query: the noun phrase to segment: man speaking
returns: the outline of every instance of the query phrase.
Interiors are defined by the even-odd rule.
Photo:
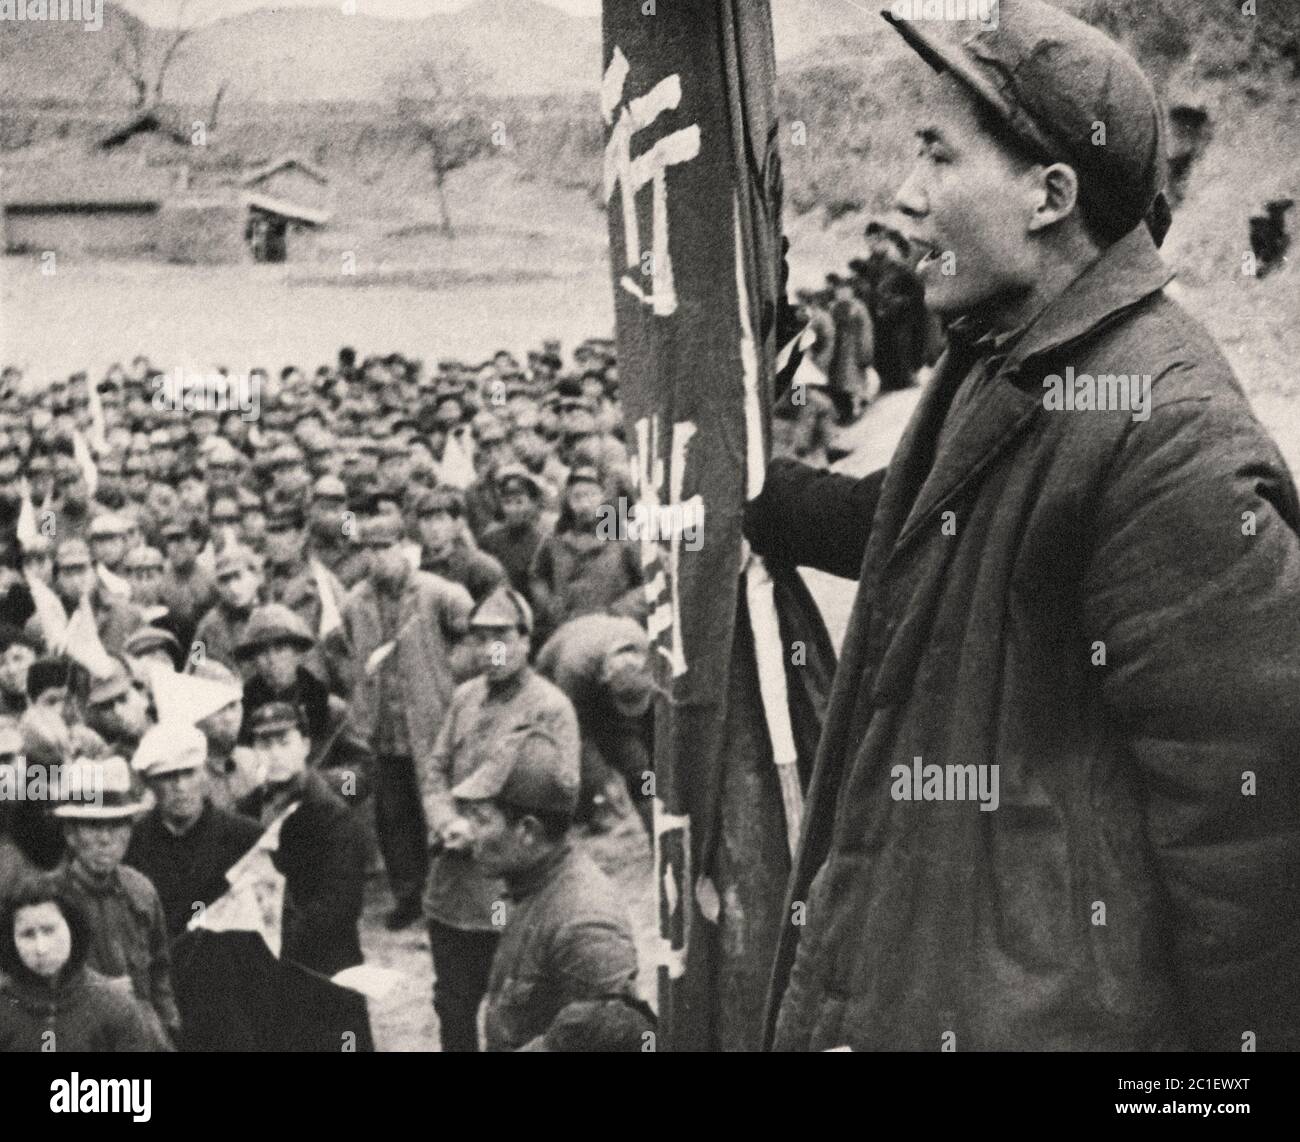
[[[1162,110],[1134,59],[1103,34],[1037,0],[1004,0],[998,25],[959,41],[942,22],[888,19],[937,75],[917,123],[917,160],[895,198],[896,223],[918,252],[928,303],[951,322],[949,347],[888,469],[860,481],[778,461],[746,514],[746,536],[761,555],[860,580],[816,763],[769,1005],[769,1043],[779,1050],[1296,1049],[1300,1040],[1300,788],[1300,546],[1296,492],[1286,467],[1211,337],[1165,293]],[[1000,794],[993,811],[976,794],[993,776]]]

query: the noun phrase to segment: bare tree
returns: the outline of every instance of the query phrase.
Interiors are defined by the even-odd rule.
[[[166,76],[180,48],[192,36],[195,26],[187,18],[188,0],[180,0],[175,9],[175,17],[170,27],[156,31],[139,19],[122,21],[122,35],[111,57],[112,67],[126,78],[133,91],[133,106],[138,109],[150,108],[161,101]]]
[[[445,191],[445,180],[450,173],[466,165],[490,148],[492,127],[483,107],[481,70],[464,54],[423,62],[396,80],[394,86],[400,93],[395,99],[398,122],[427,153],[435,184],[442,232],[450,237],[454,234]]]

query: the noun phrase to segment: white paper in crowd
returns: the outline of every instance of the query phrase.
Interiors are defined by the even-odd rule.
[[[21,546],[25,549],[29,548],[40,538],[34,506],[31,499],[30,486],[25,477],[20,482],[20,492],[21,496],[19,513],[16,528],[16,536]]]
[[[280,831],[284,823],[297,809],[299,803],[295,803],[273,821],[259,840],[225,875],[230,887],[226,893],[201,911],[188,925],[189,930],[205,929],[212,931],[252,931],[260,935],[273,955],[279,959],[282,945],[282,915],[286,877],[274,867],[272,855],[279,847]]]
[[[443,485],[463,490],[473,484],[477,479],[472,460],[472,453],[462,442],[458,436],[453,433],[447,437],[442,461],[438,471],[439,482]]]
[[[162,663],[157,663],[150,674],[150,686],[160,721],[179,721],[193,725],[243,697],[238,687],[216,680],[189,674],[181,674]]]
[[[318,633],[318,638],[323,639],[335,630],[343,626],[342,615],[326,570],[318,559],[312,558],[308,563],[317,588],[321,603],[321,610]]]
[[[341,970],[330,979],[335,984],[358,992],[370,1000],[381,1001],[387,998],[401,982],[407,978],[404,974],[393,969],[369,964],[361,964]]]

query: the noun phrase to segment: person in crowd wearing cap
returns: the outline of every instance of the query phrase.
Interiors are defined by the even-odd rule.
[[[477,603],[506,581],[505,570],[497,559],[476,547],[465,522],[465,495],[455,488],[438,487],[421,491],[414,499],[414,510],[421,543],[420,569],[463,586]]]
[[[541,481],[527,468],[520,464],[509,464],[497,469],[497,481],[502,520],[487,528],[480,541],[483,551],[497,560],[505,571],[513,588],[528,597],[530,589],[530,570],[537,551],[549,531],[541,522],[544,491]]]
[[[909,244],[896,227],[882,220],[873,220],[867,227],[866,235],[869,252],[867,258],[850,261],[853,289],[870,310],[873,346],[873,365],[879,378],[879,392],[883,394],[908,388],[915,384],[918,371],[936,359],[943,340],[937,317],[928,311],[925,302],[925,289],[915,271]]]
[[[243,639],[249,620],[260,599],[262,581],[259,561],[254,553],[246,547],[235,545],[226,548],[217,556],[215,573],[218,601],[197,624],[191,653],[198,652],[198,657],[214,659],[232,667],[238,667],[237,647]],[[242,671],[246,677],[252,670],[251,660],[244,660]]]
[[[159,667],[174,672],[182,662],[180,644],[170,631],[155,625],[147,625],[137,629],[127,640],[124,649],[124,657],[132,679],[139,685],[150,686],[152,672]]]
[[[125,580],[128,585],[132,604],[138,608],[146,622],[171,631],[177,625],[162,600],[165,570],[165,562],[161,550],[146,544],[139,544],[127,556],[123,565]]]
[[[628,914],[615,886],[568,837],[578,799],[579,777],[573,754],[542,728],[524,728],[499,742],[500,753],[456,784],[451,791],[468,825],[473,860],[487,874],[502,878],[513,908],[493,958],[486,995],[485,1036],[487,1051],[545,1050],[553,1023],[572,1004],[583,1004],[583,1020],[599,1025],[605,1004],[622,1012],[636,1002],[637,954]],[[629,1048],[644,1049],[639,1035]]]
[[[333,574],[345,589],[351,589],[367,575],[367,561],[364,551],[355,540],[355,513],[349,514],[346,484],[337,475],[327,474],[317,479],[313,486],[308,516],[307,556],[317,560]]]
[[[391,929],[403,928],[420,917],[420,896],[427,874],[426,826],[422,811],[416,761],[428,757],[458,680],[471,670],[453,650],[466,633],[473,602],[466,588],[440,576],[412,569],[401,547],[401,517],[385,513],[363,519],[359,539],[370,555],[372,573],[349,592],[343,612],[344,628],[356,682],[351,699],[354,721],[375,755],[375,806],[377,833],[395,904],[387,920]]]
[[[235,653],[241,663],[247,664],[243,693],[244,724],[239,737],[242,743],[251,744],[252,725],[257,709],[268,703],[289,703],[299,711],[310,741],[309,765],[321,771],[331,785],[351,805],[368,793],[373,758],[365,737],[353,722],[347,703],[329,691],[311,654],[317,642],[300,616],[282,604],[271,603],[255,609]]]
[[[309,565],[306,547],[306,517],[296,499],[281,499],[272,500],[267,515],[267,527],[264,545],[264,574],[263,597],[266,602],[282,604],[300,616],[310,631],[320,631],[323,607],[322,591],[328,591],[333,605],[340,606],[346,594],[343,586],[328,568],[320,565],[314,569]],[[345,696],[350,686],[344,666],[328,650],[328,643],[322,642],[313,648],[310,654],[311,666],[333,693]]]
[[[110,979],[127,977],[136,997],[149,1006],[149,1012],[174,1043],[181,1024],[172,989],[166,924],[158,894],[146,876],[123,862],[131,837],[133,820],[151,808],[139,779],[121,757],[111,756],[101,760],[78,759],[67,765],[64,795],[52,812],[63,824],[68,853],[62,869],[69,895],[83,908],[90,922],[89,966]],[[69,791],[97,791],[97,798],[69,795]]]
[[[240,514],[238,530],[238,541],[261,556],[264,550],[266,526],[266,512],[263,498],[249,489],[241,488],[237,497]]]
[[[160,529],[166,565],[159,601],[166,606],[180,645],[187,649],[193,642],[198,621],[218,602],[215,578],[199,563],[199,555],[206,541],[206,528],[197,518],[174,518],[165,522]]]
[[[6,624],[0,627],[0,713],[20,715],[28,706],[27,682],[29,670],[36,659],[40,644],[36,637],[17,627]]]
[[[438,853],[431,862],[424,902],[435,972],[434,1005],[438,1017],[443,1051],[478,1050],[477,1016],[499,935],[503,884],[473,859],[471,828],[458,809],[452,788],[506,752],[508,740],[520,729],[535,728],[550,735],[558,745],[563,764],[576,774],[580,747],[576,716],[571,703],[558,688],[535,673],[528,665],[533,620],[530,606],[518,592],[502,586],[474,609],[469,624],[481,657],[484,672],[457,687],[423,772],[424,805],[431,847]]]
[[[536,655],[535,669],[559,687],[574,704],[582,739],[582,784],[575,816],[597,833],[609,830],[609,802],[605,795],[612,769],[626,784],[627,791],[648,833],[652,835],[653,773],[653,714],[651,703],[655,690],[645,629],[634,618],[595,613],[573,619],[561,625]]]
[[[32,537],[22,545],[21,571],[29,589],[35,594],[39,589],[38,584],[48,590],[52,589],[54,575],[53,562],[53,543],[48,536],[39,534]],[[9,607],[0,602],[0,613],[8,614]]]
[[[159,894],[169,937],[175,939],[200,910],[224,894],[229,887],[224,874],[260,839],[261,827],[244,815],[214,806],[208,797],[207,764],[208,744],[203,732],[188,722],[175,721],[156,725],[145,734],[130,763],[154,795],[155,805],[135,826],[124,861],[148,877]]]
[[[548,526],[553,526],[553,521],[561,506],[561,495],[567,481],[569,470],[559,459],[550,443],[541,433],[540,418],[535,403],[530,401],[528,407],[517,412],[511,436],[512,448],[520,464],[539,480],[542,490],[542,504],[544,513],[549,517]]]
[[[568,619],[592,612],[607,612],[641,618],[646,612],[639,546],[616,535],[602,535],[600,529],[605,483],[597,468],[582,465],[570,472],[562,511],[554,533],[540,544],[530,572],[531,596],[537,606],[541,631],[545,638]]]
[[[121,654],[128,636],[145,621],[143,613],[127,600],[110,594],[98,580],[91,561],[90,552],[85,542],[79,539],[63,539],[56,548],[54,590],[65,611],[65,617],[70,618],[84,598],[88,596],[101,643],[110,654]],[[43,630],[39,613],[29,621],[29,629],[38,630],[47,646],[56,633]]]
[[[855,294],[848,281],[836,281],[828,313],[834,326],[834,343],[827,368],[828,394],[834,405],[839,423],[848,424],[856,420],[874,395],[875,382],[872,373],[874,354],[873,332],[868,307]]]
[[[959,42],[934,23],[887,18],[938,74],[923,108],[918,159],[894,200],[930,305],[949,321],[949,346],[887,471],[859,480],[776,461],[745,517],[748,542],[766,557],[861,579],[829,705],[787,898],[807,902],[807,924],[782,930],[767,1025],[775,1049],[930,1049],[947,1033],[968,1049],[1239,1049],[1244,1028],[1273,1050],[1300,1048],[1300,898],[1294,890],[1300,790],[1294,754],[1300,719],[1291,681],[1300,671],[1300,503],[1285,464],[1211,337],[1164,290],[1170,276],[1156,249],[1166,227],[1162,110],[1137,63],[1105,34],[1038,0],[1004,0],[998,25]],[[987,798],[935,801],[912,795],[913,760],[975,768],[999,782]],[[1247,813],[1236,794],[1244,769],[1273,793]],[[1121,373],[1146,384],[1127,399],[1086,386]],[[1097,901],[1106,901],[1111,924],[1097,927]]]
[[[97,515],[91,520],[88,531],[90,550],[96,574],[106,590],[115,595],[130,598],[131,586],[125,575],[125,561],[128,554],[128,536],[132,530],[130,522],[122,516],[112,512],[104,512]]]
[[[484,411],[475,421],[476,440],[473,461],[477,478],[464,492],[465,518],[476,541],[480,541],[487,528],[503,519],[496,476],[500,467],[513,461],[508,426],[494,414]]]
[[[296,804],[297,808],[284,819],[273,861],[286,878],[282,928],[282,956],[328,977],[363,961],[358,927],[364,896],[366,848],[360,820],[307,762],[311,746],[298,710],[288,703],[270,703],[259,708],[251,723],[252,738],[266,775],[264,784],[240,807],[267,828]]]
[[[188,716],[204,734],[207,741],[207,780],[208,798],[215,807],[239,812],[241,804],[261,783],[258,761],[252,747],[239,744],[239,734],[243,724],[243,703],[242,680],[223,664],[213,660],[204,660],[193,669],[195,682],[211,683],[187,699],[185,706]]]
[[[149,724],[147,683],[136,681],[124,662],[114,657],[111,669],[103,675],[90,677],[85,699],[85,724],[118,752],[128,756],[134,752]]]
[[[28,877],[0,902],[0,1053],[22,1052],[99,1053],[168,1051],[172,1047],[147,1005],[88,966],[92,944],[91,926],[81,906],[58,877]]]

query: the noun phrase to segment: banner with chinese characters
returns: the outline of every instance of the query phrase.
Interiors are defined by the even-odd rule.
[[[754,1047],[800,806],[795,757],[810,762],[818,729],[786,707],[808,708],[803,693],[787,695],[784,646],[790,624],[775,621],[779,602],[795,595],[812,610],[801,585],[753,567],[741,538],[742,505],[762,488],[781,274],[780,185],[770,12],[763,0],[698,0],[668,4],[605,0],[601,110],[606,130],[604,193],[609,219],[620,377],[646,586],[651,640],[669,701],[659,703],[656,722],[655,872],[659,893],[660,1032],[666,1049],[733,1049]],[[746,597],[765,612],[752,623]]]

